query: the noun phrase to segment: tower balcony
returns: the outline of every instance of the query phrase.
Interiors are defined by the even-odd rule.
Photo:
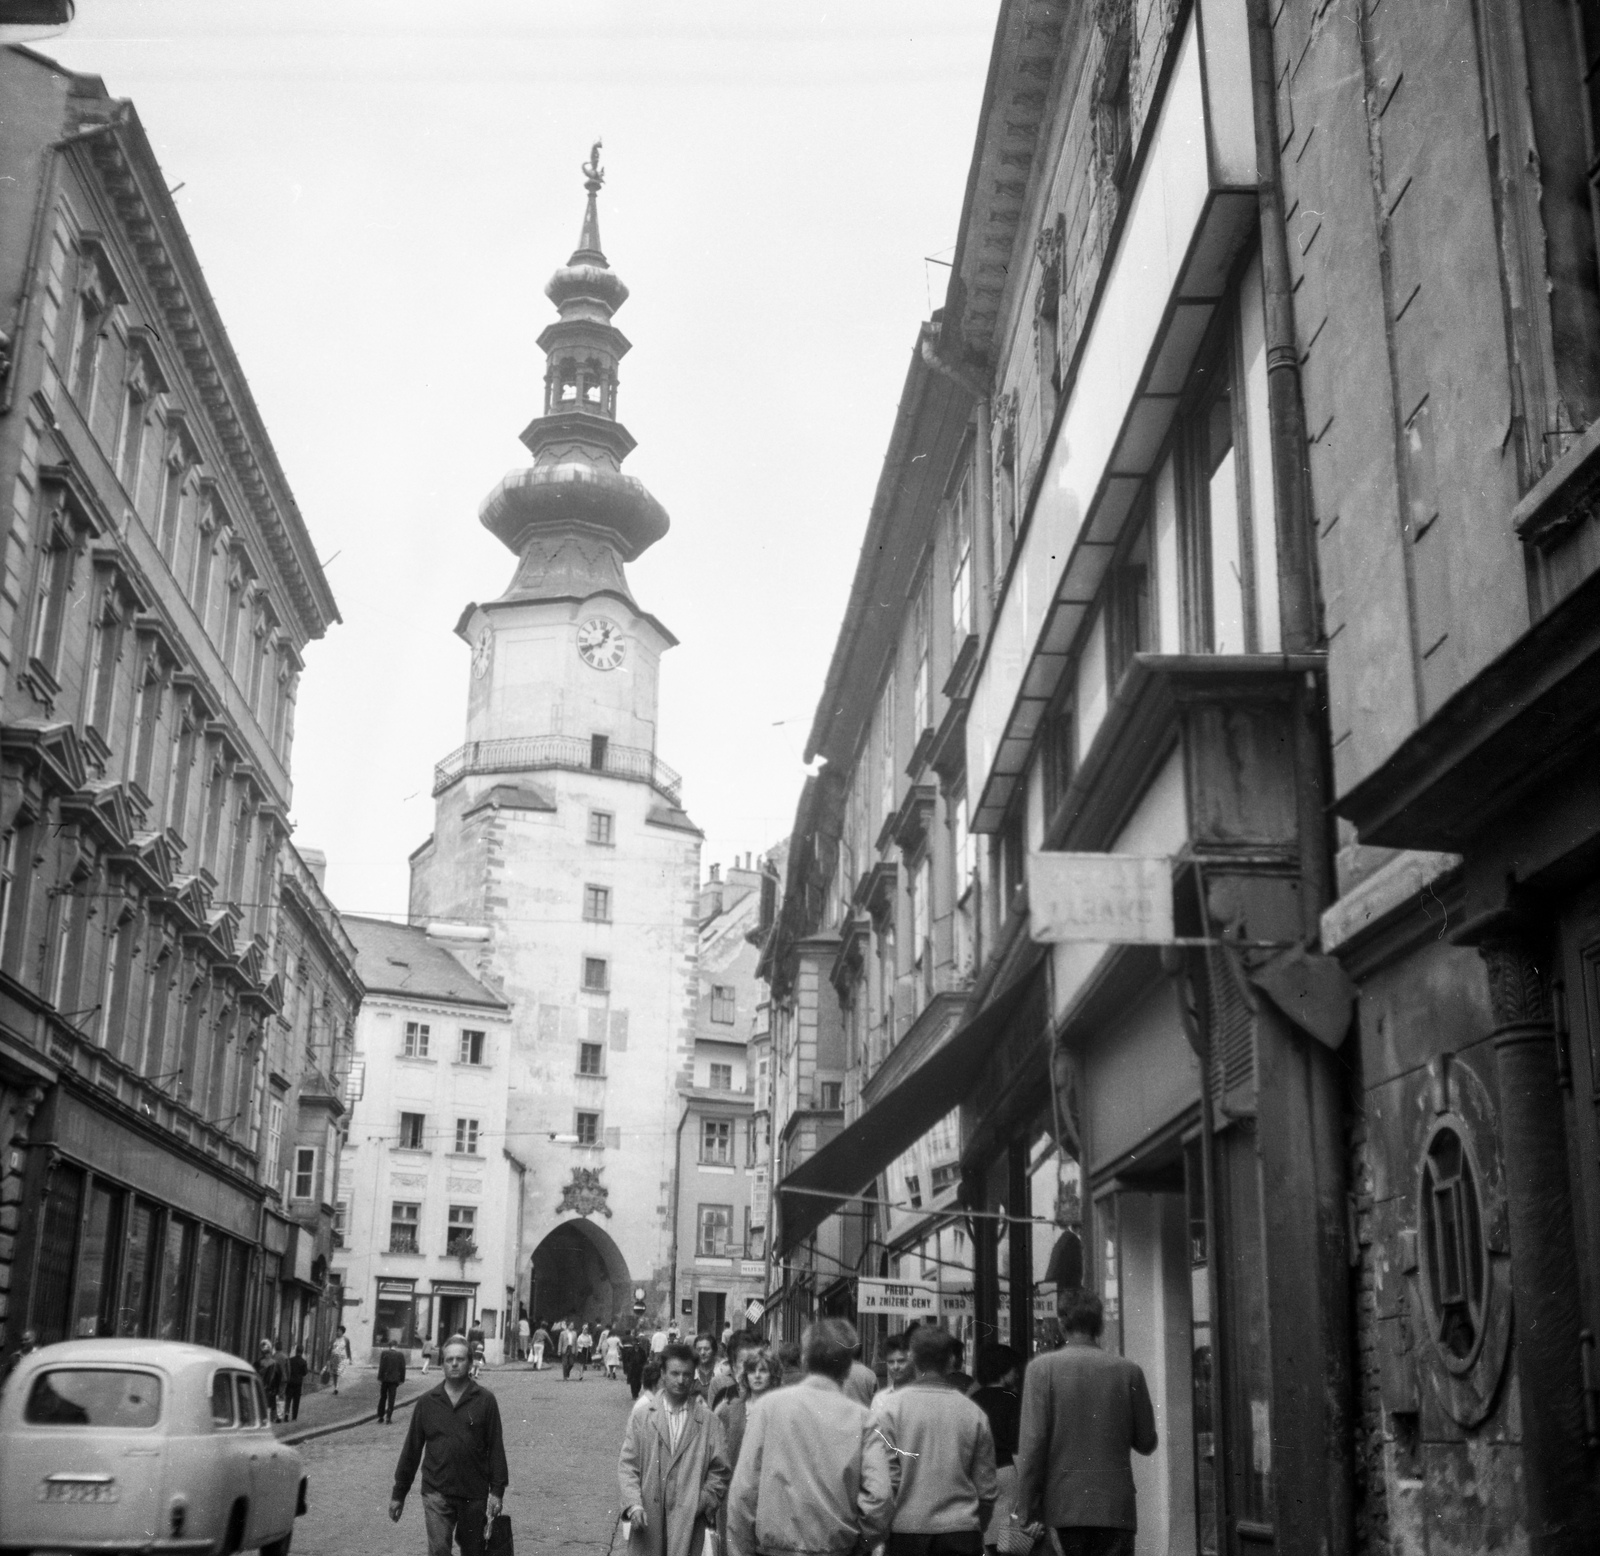
[[[647,783],[675,807],[681,806],[682,777],[649,750],[616,744],[601,736],[590,737],[547,735],[469,742],[436,764],[432,795],[437,797],[463,777],[473,774],[515,773],[556,769],[599,772],[632,781]]]

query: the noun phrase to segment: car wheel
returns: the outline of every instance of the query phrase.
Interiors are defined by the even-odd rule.
[[[260,1556],[289,1556],[293,1532],[292,1528],[278,1541],[260,1546]]]
[[[247,1508],[243,1500],[234,1503],[231,1513],[226,1535],[219,1556],[232,1556],[241,1549],[244,1535]]]

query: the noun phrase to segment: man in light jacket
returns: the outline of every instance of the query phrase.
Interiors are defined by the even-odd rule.
[[[664,1352],[662,1393],[641,1398],[629,1418],[618,1466],[622,1521],[630,1523],[629,1556],[701,1556],[709,1529],[715,1528],[731,1474],[722,1424],[700,1396],[691,1392],[696,1359],[690,1347],[674,1342]]]
[[[1063,1348],[1031,1360],[1024,1375],[1017,1456],[1017,1506],[1030,1525],[1046,1522],[1056,1529],[1064,1556],[1133,1556],[1136,1521],[1135,1491],[1129,1453],[1152,1454],[1158,1444],[1153,1409],[1143,1372],[1135,1363],[1100,1350],[1097,1343],[1104,1322],[1101,1300],[1092,1293],[1071,1290],[1060,1299],[1059,1320],[1066,1339]]]
[[[849,1374],[857,1337],[852,1325],[840,1319],[821,1319],[808,1328],[803,1341],[804,1379],[764,1396],[749,1416],[729,1499],[728,1540],[731,1556],[839,1556],[879,1544],[888,1532],[894,1505],[887,1450],[864,1408],[841,1390]]]

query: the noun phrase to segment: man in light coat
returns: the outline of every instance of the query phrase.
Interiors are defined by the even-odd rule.
[[[798,1382],[765,1395],[749,1417],[729,1498],[728,1534],[729,1556],[843,1556],[878,1545],[888,1532],[894,1504],[887,1451],[865,1408],[843,1393],[858,1336],[845,1320],[822,1319],[807,1328],[802,1350],[807,1375]]]
[[[1047,1523],[1055,1528],[1064,1556],[1133,1556],[1137,1505],[1129,1451],[1148,1456],[1158,1446],[1153,1409],[1143,1372],[1135,1363],[1100,1350],[1097,1343],[1104,1322],[1101,1300],[1092,1293],[1071,1290],[1060,1299],[1059,1318],[1066,1342],[1060,1349],[1031,1360],[1024,1375],[1017,1455],[1017,1507],[1030,1526]]]
[[[673,1342],[664,1352],[662,1389],[659,1395],[643,1396],[630,1416],[619,1460],[620,1519],[630,1524],[629,1556],[700,1556],[728,1489],[731,1472],[722,1425],[702,1398],[691,1391],[696,1359],[690,1347]]]

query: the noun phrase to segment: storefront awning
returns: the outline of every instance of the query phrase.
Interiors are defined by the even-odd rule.
[[[956,1031],[892,1091],[779,1183],[779,1252],[786,1252],[841,1208],[842,1200],[861,1194],[885,1168],[960,1104],[1003,1030],[1026,998],[1034,975],[1028,975],[1011,985]]]

